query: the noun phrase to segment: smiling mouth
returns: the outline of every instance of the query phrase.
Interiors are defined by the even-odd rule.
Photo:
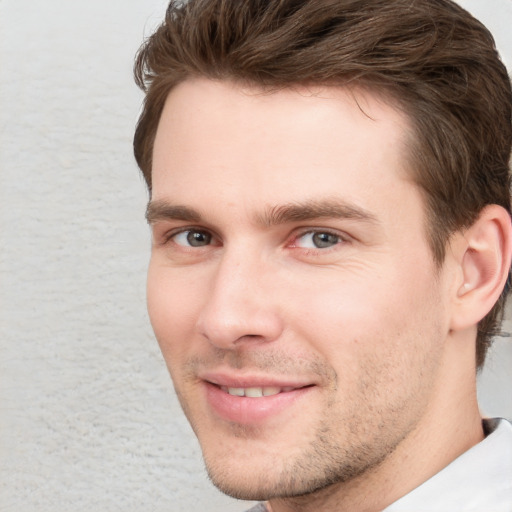
[[[263,387],[249,387],[245,388],[239,387],[234,387],[220,386],[221,390],[233,396],[243,397],[258,398],[277,395],[277,394],[289,392],[301,388],[287,387],[277,387],[273,386]]]
[[[290,382],[278,384],[258,382],[237,382],[232,379],[216,378],[203,380],[206,399],[214,415],[231,423],[244,424],[261,424],[272,417],[276,417],[306,395],[315,385],[310,383],[302,385],[298,383],[292,386]]]

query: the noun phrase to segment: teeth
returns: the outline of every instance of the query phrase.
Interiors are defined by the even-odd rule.
[[[282,389],[278,387],[264,387],[263,389],[262,387],[262,392],[263,396],[272,396],[280,393],[280,392],[285,390],[284,388]],[[290,391],[291,391],[292,388],[286,388]]]
[[[245,396],[245,390],[242,388],[228,388],[228,393],[235,396]]]
[[[234,396],[257,398],[265,396],[271,396],[276,395],[283,391],[286,392],[290,391],[295,388],[288,387],[282,388],[273,386],[265,387],[236,388],[230,388],[222,386],[222,390]]]
[[[254,387],[255,388],[246,388],[245,391],[245,396],[247,397],[258,398],[263,396],[263,389]]]

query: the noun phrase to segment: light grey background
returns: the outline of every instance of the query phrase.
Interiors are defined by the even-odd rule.
[[[186,511],[237,512],[248,506],[223,496],[209,484],[204,473],[197,444],[177,404],[169,378],[150,330],[145,309],[145,271],[149,254],[149,235],[143,217],[147,195],[131,154],[131,138],[142,97],[130,78],[133,56],[144,36],[149,34],[164,13],[165,0],[43,0],[0,0],[0,503],[0,512],[117,511]],[[499,341],[480,382],[481,405],[486,414],[512,417],[512,342]],[[485,21],[495,34],[505,60],[512,65],[512,0],[466,0],[461,2]]]

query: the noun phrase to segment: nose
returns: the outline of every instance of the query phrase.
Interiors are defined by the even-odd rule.
[[[233,255],[226,254],[217,264],[211,279],[208,296],[198,319],[197,327],[201,335],[216,347],[224,349],[234,349],[249,344],[276,341],[283,329],[283,324],[276,299],[275,286],[275,275],[270,265],[263,262],[253,255],[249,257],[243,254]]]

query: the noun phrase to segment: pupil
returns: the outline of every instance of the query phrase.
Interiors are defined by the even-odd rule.
[[[207,245],[210,241],[211,237],[207,233],[196,231],[190,231],[187,235],[187,240],[190,245],[195,247],[200,246]]]
[[[321,248],[329,247],[336,244],[338,241],[338,237],[335,235],[327,233],[315,233],[313,236],[313,241],[316,247]]]

